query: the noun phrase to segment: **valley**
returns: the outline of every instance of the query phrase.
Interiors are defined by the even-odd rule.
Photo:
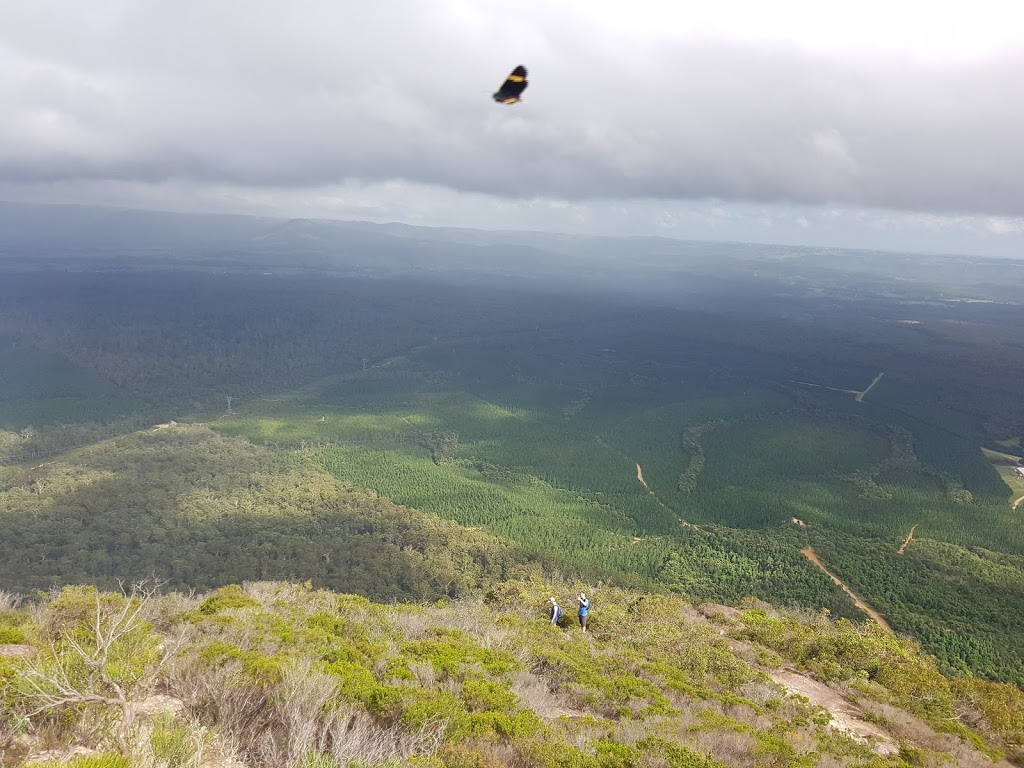
[[[0,544],[0,588],[24,592],[69,583],[113,584],[153,575],[178,588],[210,588],[251,579],[297,579],[378,599],[429,599],[473,595],[514,574],[556,575],[734,605],[751,599],[863,621],[865,616],[833,576],[902,635],[917,639],[946,672],[1024,683],[1019,605],[1024,597],[1024,539],[1008,464],[1024,418],[1017,396],[1024,351],[1004,332],[1023,311],[989,281],[1000,267],[937,260],[926,274],[900,255],[787,251],[783,261],[767,248],[679,242],[660,251],[686,272],[649,289],[657,260],[628,267],[633,281],[611,288],[622,265],[598,258],[585,285],[574,279],[588,242],[533,240],[532,249],[570,255],[561,263],[526,251],[517,281],[488,283],[508,247],[480,232],[473,262],[466,245],[423,231],[437,259],[429,276],[401,260],[414,229],[397,238],[384,227],[359,230],[364,252],[336,250],[349,231],[306,222],[324,236],[290,253],[286,241],[253,240],[245,269],[241,257],[182,253],[115,265],[107,257],[80,255],[63,266],[6,256],[0,285],[0,511],[8,533]],[[885,269],[929,276],[902,282],[899,299],[879,289]],[[938,300],[952,281],[993,303]],[[830,576],[801,554],[813,550]]]

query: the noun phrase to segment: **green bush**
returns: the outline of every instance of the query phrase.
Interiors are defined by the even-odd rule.
[[[458,698],[449,691],[431,691],[423,689],[411,689],[401,720],[402,724],[414,729],[419,728],[433,721],[440,720],[447,723],[445,734],[445,741],[452,743],[460,741],[468,736],[471,731],[468,715]]]
[[[325,665],[325,670],[338,680],[340,694],[345,699],[367,705],[380,686],[374,674],[366,667],[347,661],[336,661]]]
[[[0,644],[22,644],[26,642],[26,635],[22,629],[14,627],[0,627]]]
[[[523,709],[514,713],[496,712],[485,712],[471,714],[468,719],[469,732],[475,737],[494,738],[505,741],[513,741],[526,739],[535,735],[543,728],[543,723],[533,710]]]
[[[729,768],[726,764],[709,757],[697,753],[687,747],[679,745],[658,737],[648,737],[637,742],[636,746],[641,755],[655,755],[671,768]]]
[[[333,614],[319,613],[307,619],[307,626],[316,632],[322,633],[324,642],[331,646],[326,660],[332,661],[343,659],[359,663],[368,664],[380,657],[384,651],[382,644],[371,640],[364,623],[359,620]]]
[[[198,609],[201,614],[210,615],[218,613],[225,610],[255,607],[259,607],[259,602],[243,593],[241,587],[237,585],[229,585],[219,589],[212,595],[204,600]]]
[[[304,756],[302,768],[335,768],[336,764],[333,758],[328,754],[317,752],[312,752]]]
[[[1007,683],[996,683],[973,678],[953,680],[952,688],[958,700],[973,705],[984,718],[984,725],[1004,743],[1011,756],[1018,759],[1024,759],[1024,692],[1015,686]]]
[[[437,672],[450,676],[456,676],[465,664],[476,664],[484,671],[494,675],[502,675],[523,667],[522,663],[511,654],[500,650],[482,648],[463,631],[435,627],[430,630],[429,634],[433,639],[420,640],[404,644],[402,649],[405,654],[430,663]]]
[[[507,686],[497,682],[482,680],[469,679],[463,684],[462,693],[462,698],[468,710],[472,712],[511,712],[516,706],[516,697]]]
[[[34,764],[36,768],[132,768],[130,761],[119,755],[111,753],[79,757],[75,758],[68,762],[54,760],[39,764]]]
[[[150,743],[154,756],[169,768],[182,768],[189,764],[196,752],[196,746],[193,741],[191,729],[186,725],[176,722],[173,715],[169,713],[164,713],[153,718],[152,723],[153,729],[150,735]]]
[[[279,655],[268,656],[256,651],[246,651],[232,644],[216,640],[207,644],[199,653],[199,659],[216,667],[231,661],[238,662],[243,676],[250,682],[259,685],[277,684],[283,675],[282,668],[285,658]]]

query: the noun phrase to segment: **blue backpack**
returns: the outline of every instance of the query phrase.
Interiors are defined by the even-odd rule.
[[[564,615],[561,606],[557,606],[556,609],[556,614],[555,618],[556,622],[560,620],[563,616]]]

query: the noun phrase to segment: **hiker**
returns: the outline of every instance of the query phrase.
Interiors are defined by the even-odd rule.
[[[556,627],[563,614],[564,613],[554,597],[550,597],[548,601],[550,609],[550,613],[549,617],[552,625]]]
[[[590,600],[586,597],[585,593],[581,591],[577,599],[579,604],[578,615],[579,621],[583,632],[586,633],[588,615],[590,606]]]

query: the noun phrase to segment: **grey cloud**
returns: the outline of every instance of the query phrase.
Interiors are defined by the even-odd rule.
[[[627,198],[700,199],[842,204],[1024,215],[1023,102],[1014,95],[1024,74],[1024,54],[949,69],[874,59],[827,58],[780,46],[753,47],[711,42],[648,46],[604,32],[543,2],[452,4],[429,2],[201,2],[197,0],[62,2],[39,0],[0,7],[0,180],[12,183],[85,180],[157,183],[171,181],[273,188],[400,180],[516,199],[542,196],[572,200]],[[511,108],[494,105],[488,95],[518,62],[532,69],[525,103]]]

